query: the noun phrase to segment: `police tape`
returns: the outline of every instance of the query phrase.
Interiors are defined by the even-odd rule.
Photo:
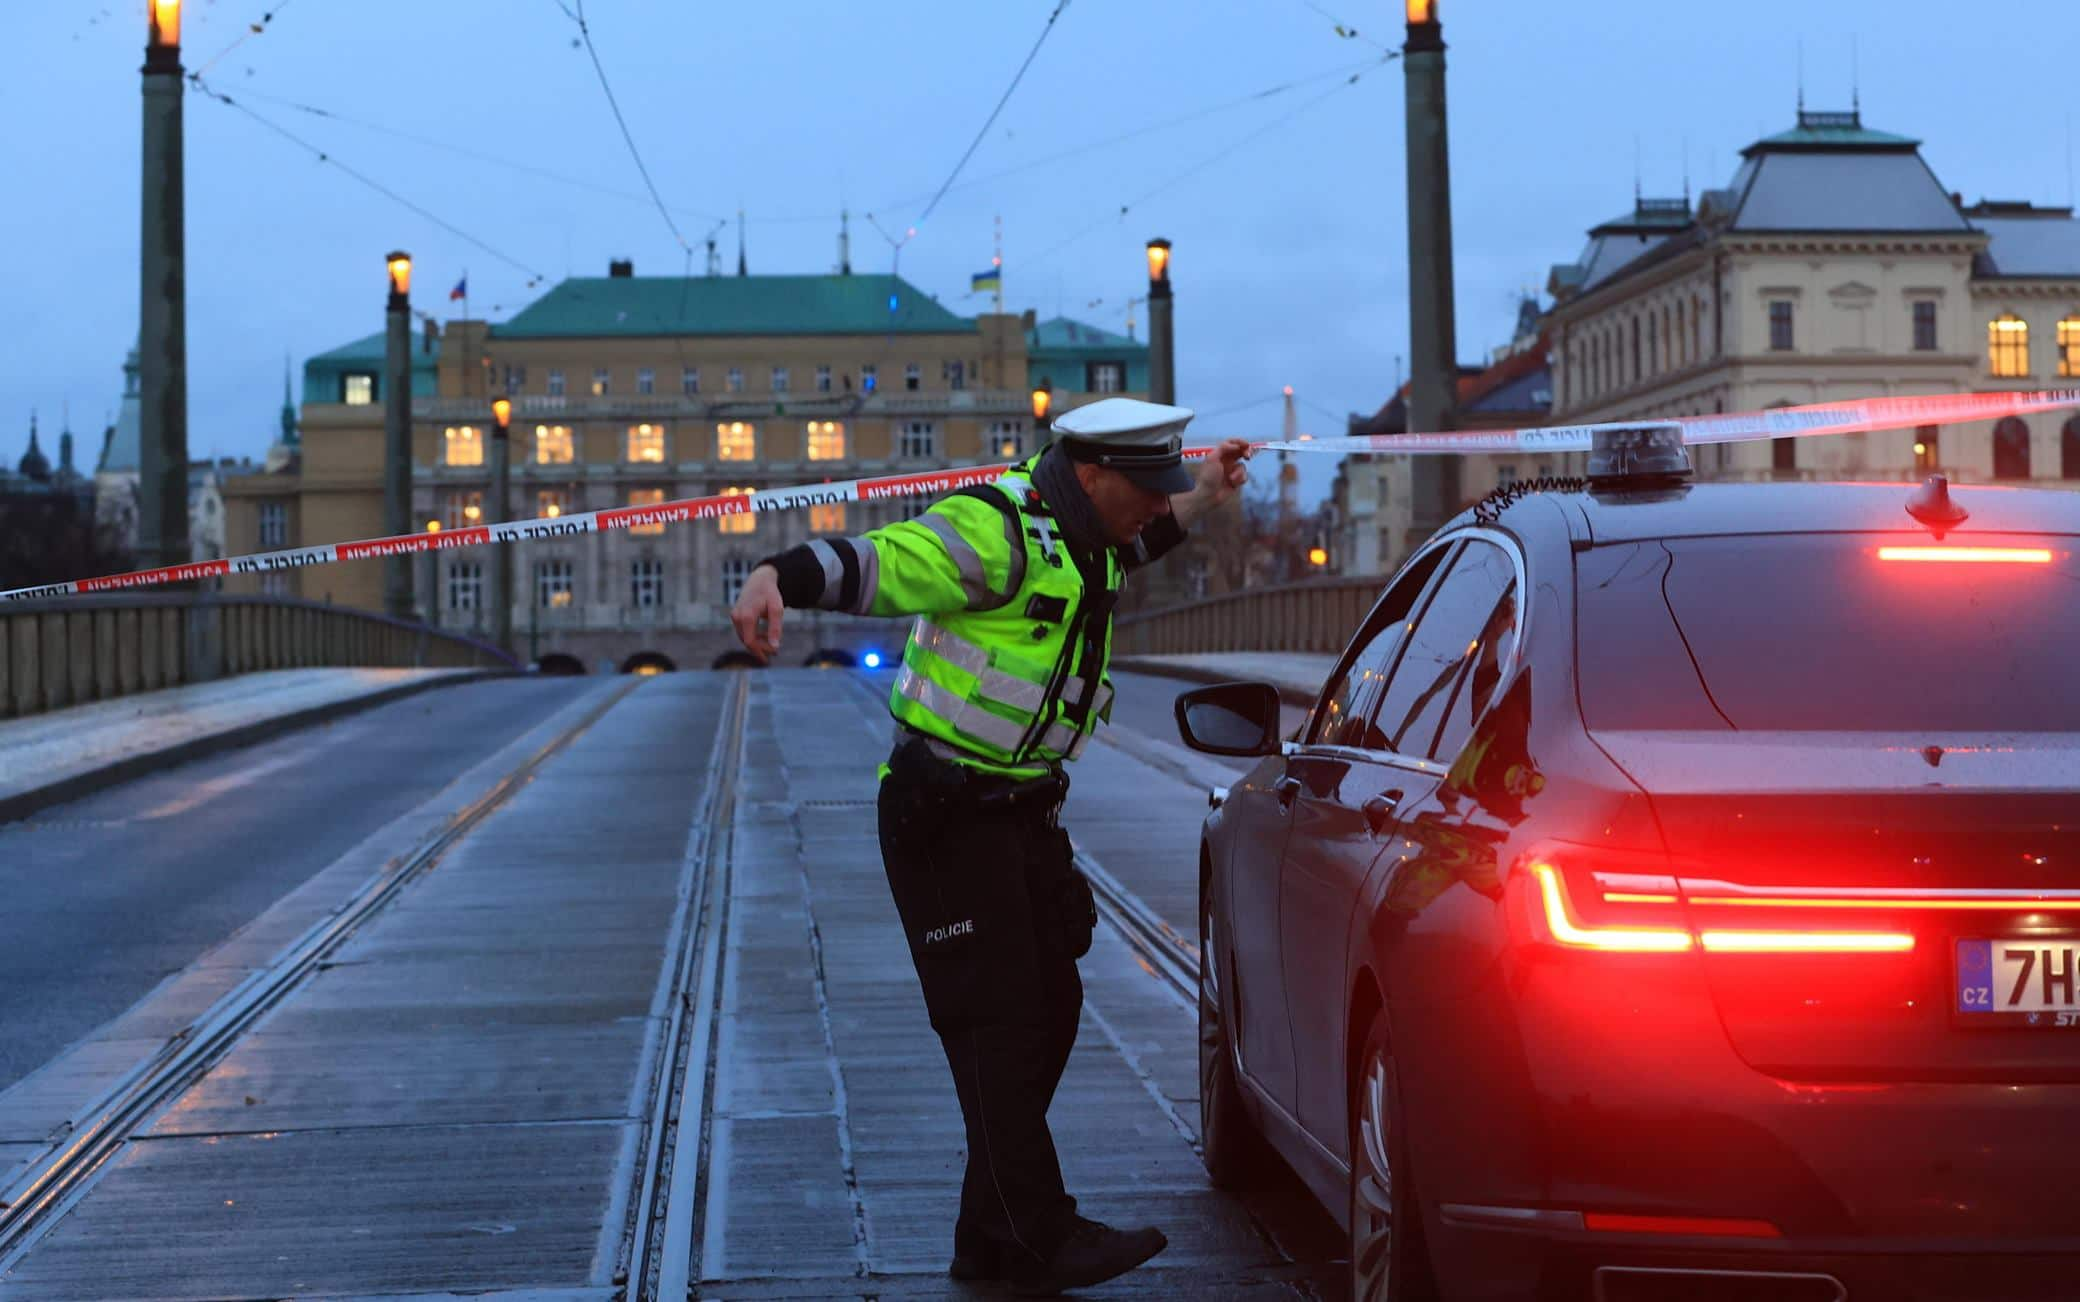
[[[809,507],[943,494],[1000,477],[1010,465],[1001,463],[888,476],[718,494],[659,503],[255,553],[0,592],[0,600],[24,600],[116,591],[239,575],[257,575],[346,561],[458,550],[508,542],[556,540],[619,529],[662,526]],[[1686,444],[1724,443],[1862,432],[1988,420],[2080,406],[2080,389],[2053,391],[1876,398],[1721,415],[1672,417],[1564,426],[1440,433],[1332,437],[1250,443],[1252,451],[1437,455],[1512,452],[1572,452],[1589,450],[1596,432],[1672,423],[1681,426]],[[1210,446],[1184,449],[1186,459],[1201,459],[1215,450]]]

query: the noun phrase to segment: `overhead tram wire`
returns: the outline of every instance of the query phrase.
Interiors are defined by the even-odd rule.
[[[198,92],[247,116],[259,124],[315,156],[319,162],[332,165],[353,179],[460,239],[530,277],[529,285],[537,284],[546,278],[545,274],[441,217],[374,178],[343,162],[325,149],[306,140],[239,101],[215,89],[198,76],[190,76],[190,82]]]
[[[1140,196],[1120,206],[1116,213],[1108,214],[1074,232],[1024,263],[1027,268],[1038,265],[1111,221],[1122,221],[1136,208],[1190,177],[1223,160],[1238,150],[1291,121],[1312,108],[1359,82],[1366,72],[1398,57],[1398,53],[1390,52],[1386,57],[1368,62],[1366,69],[1351,74],[1348,78],[1261,127],[1235,139],[1219,150],[1175,174]]]
[[[190,77],[200,77],[254,36],[264,34],[277,16],[295,0],[279,0],[272,10],[265,11],[258,22],[250,24],[241,35],[195,70]]]
[[[1364,35],[1356,28],[1344,22],[1334,14],[1313,0],[1299,0],[1307,7],[1331,22],[1336,35],[1345,39],[1355,39],[1387,52],[1389,47]]]
[[[605,70],[594,45],[584,13],[584,0],[575,0],[576,11],[572,16],[578,27],[585,47],[594,67],[608,103],[632,158],[661,217],[682,249],[690,254],[692,248],[674,222],[642,158],[614,94]]]
[[[1058,0],[1036,40],[997,102],[952,170],[913,225],[920,228],[929,218],[975,152],[1019,85],[1071,0]]]
[[[641,203],[651,202],[647,194],[623,190],[444,140],[248,87],[240,89],[241,98],[257,99],[316,117],[423,145],[612,198]],[[722,220],[721,215],[680,205],[670,205],[683,214],[710,220]]]

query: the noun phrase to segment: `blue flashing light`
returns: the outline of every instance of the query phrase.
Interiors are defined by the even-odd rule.
[[[892,315],[898,311],[899,303],[899,296],[895,293],[891,293],[888,302],[889,311]]]
[[[882,664],[882,657],[877,651],[867,651],[861,658],[863,665],[869,669],[878,669]]]

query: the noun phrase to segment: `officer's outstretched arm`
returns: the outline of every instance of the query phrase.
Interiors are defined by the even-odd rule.
[[[944,498],[918,519],[891,524],[855,537],[816,539],[765,559],[752,573],[731,614],[740,641],[755,654],[768,657],[779,649],[780,606],[879,616],[905,616],[994,607],[1010,600],[1023,578],[1024,539],[1014,537],[1010,516],[970,496]]]

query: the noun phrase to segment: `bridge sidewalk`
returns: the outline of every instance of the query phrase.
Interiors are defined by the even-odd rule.
[[[52,713],[0,721],[0,821],[10,821],[158,768],[261,740],[299,726],[363,709],[423,690],[486,676],[480,669],[325,668],[265,671],[66,708]]]

